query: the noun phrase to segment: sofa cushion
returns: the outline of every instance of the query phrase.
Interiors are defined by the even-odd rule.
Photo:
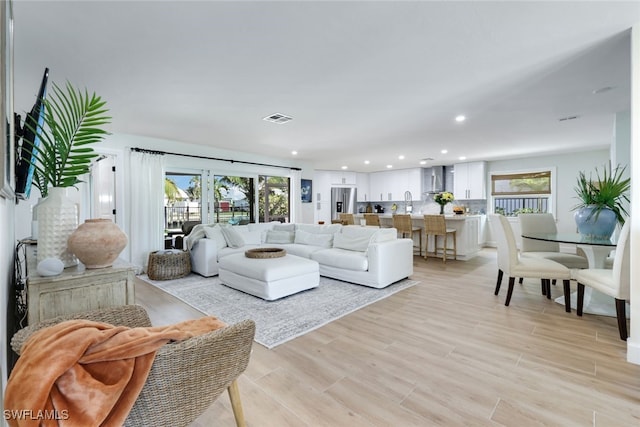
[[[296,231],[301,230],[311,233],[316,234],[334,234],[340,231],[343,225],[339,224],[322,225],[306,224],[295,224]]]
[[[295,230],[295,224],[291,223],[279,223],[274,225],[273,230],[282,231],[294,232]]]
[[[333,244],[333,248],[362,252],[364,253],[368,248],[371,238],[371,237],[364,234],[357,236],[353,235],[351,236],[341,233],[336,233],[334,237]]]
[[[214,241],[218,250],[219,250],[227,246],[227,243],[220,226],[217,223],[214,227],[208,226],[204,226],[205,237]]]
[[[360,271],[368,271],[368,259],[364,252],[349,250],[334,248],[330,249],[325,249],[314,252],[311,254],[311,258],[322,265],[349,270]]]
[[[294,243],[304,245],[308,245],[321,247],[326,248],[332,248],[333,242],[334,234],[318,234],[310,233],[306,231],[299,229],[295,233]]]
[[[244,241],[243,237],[238,230],[234,229],[234,227],[230,226],[221,227],[222,234],[224,236],[228,246],[232,248],[240,248],[245,245],[245,241]]]
[[[291,231],[281,231],[276,229],[267,231],[266,236],[265,243],[282,244],[294,243],[294,233]]]

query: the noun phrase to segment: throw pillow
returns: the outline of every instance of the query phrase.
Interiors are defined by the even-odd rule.
[[[228,246],[232,248],[239,248],[244,246],[245,244],[244,240],[240,234],[230,226],[226,226],[221,228],[222,233],[226,241]]]
[[[293,233],[289,231],[269,230],[266,235],[265,243],[280,244],[288,244],[294,242],[294,237]]]
[[[294,243],[299,244],[315,246],[326,248],[332,248],[334,234],[315,234],[307,232],[303,230],[298,230],[295,234]]]
[[[227,246],[227,243],[219,225],[216,225],[212,227],[206,226],[204,227],[204,231],[207,238],[212,240],[216,243],[216,248],[219,250]]]

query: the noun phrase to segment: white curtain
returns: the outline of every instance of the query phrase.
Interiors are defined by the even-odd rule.
[[[164,227],[164,155],[132,151],[130,158],[130,177],[129,188],[131,212],[129,230],[129,237],[131,252],[131,263],[137,267],[138,272],[146,271],[149,252],[164,249],[163,233]]]
[[[291,191],[290,196],[291,200],[290,207],[290,222],[295,223],[302,222],[302,213],[301,190],[301,170],[291,170],[290,177],[290,181]]]

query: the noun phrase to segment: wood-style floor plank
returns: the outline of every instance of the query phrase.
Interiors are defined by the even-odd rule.
[[[443,263],[414,256],[414,279],[420,283],[271,350],[255,343],[249,366],[238,382],[248,426],[425,426],[429,425],[462,426],[613,426],[640,425],[640,366],[626,363],[626,344],[619,339],[615,318],[564,313],[564,307],[541,295],[539,280],[526,280],[515,288],[510,306],[504,307],[507,278],[498,296],[493,294],[497,272],[495,249],[484,249],[479,256],[469,261],[449,261]],[[199,311],[141,281],[136,282],[136,300],[149,311],[154,324],[167,324],[201,316]],[[229,399],[225,393],[194,423],[194,427],[235,425]],[[562,295],[562,286],[551,286],[554,298]]]

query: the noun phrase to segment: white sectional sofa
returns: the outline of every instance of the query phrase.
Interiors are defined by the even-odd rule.
[[[258,247],[282,247],[290,254],[313,260],[318,262],[320,275],[344,281],[376,288],[382,288],[413,274],[413,243],[411,239],[398,239],[396,229],[354,226],[298,224],[283,224],[275,222],[243,225],[239,226],[201,225],[196,226],[186,239],[186,246],[190,250],[192,271],[206,277],[218,275],[218,261],[225,256]]]

